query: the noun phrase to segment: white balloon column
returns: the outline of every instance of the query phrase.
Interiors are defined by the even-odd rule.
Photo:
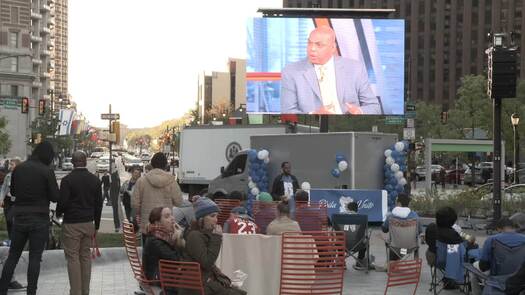
[[[406,157],[409,146],[407,141],[400,141],[397,142],[384,152],[385,159],[384,172],[384,188],[388,194],[388,206],[390,210],[395,206],[395,200],[398,194],[405,191],[405,185],[408,183],[404,176],[407,170]]]

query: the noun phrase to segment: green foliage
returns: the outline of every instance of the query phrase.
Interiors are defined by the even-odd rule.
[[[8,133],[4,130],[7,125],[7,119],[4,117],[0,117],[0,154],[5,154],[10,151],[11,143]]]

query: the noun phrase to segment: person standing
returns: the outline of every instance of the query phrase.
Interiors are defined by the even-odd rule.
[[[141,176],[141,169],[138,167],[134,167],[131,171],[131,179],[127,180],[123,183],[121,187],[120,192],[122,196],[122,201],[125,211],[126,218],[130,221],[131,221],[131,197],[133,188],[137,181]]]
[[[87,161],[87,157],[85,153],[81,151],[73,152],[72,161],[75,169],[68,175],[62,179],[60,187],[60,195],[57,207],[57,216],[63,216],[62,235],[62,241],[67,264],[68,274],[70,285],[70,295],[84,295],[89,294],[89,290],[91,273],[91,257],[90,248],[92,244],[92,240],[99,229],[103,202],[100,180],[94,175],[89,172],[86,167]]]
[[[120,212],[119,208],[120,204],[119,200],[121,183],[120,182],[120,177],[116,165],[113,163],[111,163],[112,167],[112,172],[110,176],[111,180],[110,181],[110,193],[111,203],[113,211],[113,218],[114,222],[115,232],[120,232]]]
[[[14,204],[16,198],[11,195],[10,191],[11,183],[11,179],[12,173],[16,166],[20,164],[21,160],[18,158],[10,159],[9,170],[7,174],[4,179],[0,193],[0,200],[4,209],[4,215],[6,223],[6,227],[9,240],[12,241],[12,227],[13,225],[10,212]],[[16,280],[14,274],[9,285],[9,289],[21,289],[26,288]]]
[[[13,172],[11,179],[11,195],[17,197],[11,214],[13,219],[12,239],[7,260],[5,261],[0,280],[0,295],[5,295],[17,264],[27,241],[29,241],[29,258],[27,274],[28,285],[27,294],[32,295],[36,294],[42,255],[48,240],[49,226],[49,210],[50,202],[57,202],[59,194],[58,187],[54,171],[49,168],[55,155],[51,143],[44,141],[36,146],[29,160],[19,165]]]
[[[110,187],[110,177],[107,171],[105,171],[101,179],[102,181],[103,189],[104,193],[103,197],[106,201],[108,206],[111,206],[111,202],[109,193]]]
[[[170,208],[182,205],[182,192],[174,176],[164,170],[167,164],[167,159],[165,155],[159,152],[152,157],[151,162],[153,169],[142,177],[138,179],[133,190],[131,204],[137,215],[137,222],[141,228],[143,243],[148,233],[146,227],[151,210],[157,207]]]
[[[291,164],[288,162],[283,162],[281,165],[282,173],[275,178],[273,182],[272,189],[271,193],[274,201],[281,201],[281,197],[284,196],[288,197],[292,197],[299,188],[299,184],[297,178],[291,174]]]

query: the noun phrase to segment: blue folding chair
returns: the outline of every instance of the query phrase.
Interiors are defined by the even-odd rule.
[[[332,214],[332,224],[335,231],[342,231],[345,233],[346,243],[346,251],[348,256],[352,256],[357,261],[366,265],[365,273],[368,273],[370,264],[370,254],[369,247],[370,233],[368,230],[368,216],[363,214]],[[356,254],[362,249],[366,249],[366,261],[361,261]]]
[[[525,244],[515,247],[510,247],[502,243],[496,239],[494,239],[491,246],[492,248],[492,257],[490,263],[491,266],[489,274],[485,274],[471,264],[465,262],[464,267],[468,273],[472,273],[479,281],[483,289],[483,294],[504,294],[506,280],[520,268],[525,261]],[[468,275],[467,278],[471,278]]]
[[[466,280],[465,281],[466,272],[462,265],[467,261],[467,251],[464,243],[454,244],[446,244],[436,240],[436,260],[433,266],[431,264],[431,287],[429,291],[434,292],[434,294],[439,294],[445,286],[445,283],[454,283],[465,292],[468,286]]]

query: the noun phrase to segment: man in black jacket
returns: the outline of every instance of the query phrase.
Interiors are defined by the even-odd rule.
[[[91,271],[91,257],[90,248],[92,244],[92,240],[99,228],[103,202],[100,180],[86,169],[87,159],[86,154],[81,151],[76,151],[72,157],[72,162],[74,166],[74,170],[68,175],[62,179],[60,187],[60,196],[57,207],[57,215],[64,215],[62,230],[62,239],[65,256],[67,261],[68,273],[70,284],[70,294],[89,294],[89,290]]]
[[[49,168],[55,155],[51,143],[44,141],[36,146],[30,159],[16,167],[12,174],[11,183],[11,195],[17,198],[11,211],[14,226],[12,232],[12,239],[7,260],[4,265],[0,282],[0,295],[7,294],[7,290],[15,268],[26,243],[29,239],[29,260],[27,274],[28,285],[26,294],[36,294],[38,280],[42,255],[48,240],[49,226],[49,203],[58,201],[58,188],[54,172]]]
[[[110,187],[110,177],[108,173],[109,172],[104,172],[104,173],[101,179],[102,180],[103,190],[104,192],[103,199],[106,199],[108,207],[109,206],[111,206],[111,201],[109,193]]]
[[[272,187],[272,191],[271,193],[274,201],[281,201],[281,197],[285,195],[291,198],[299,188],[299,184],[297,178],[291,174],[291,164],[288,162],[283,162],[281,165],[282,170],[282,174],[279,175],[274,179]]]

